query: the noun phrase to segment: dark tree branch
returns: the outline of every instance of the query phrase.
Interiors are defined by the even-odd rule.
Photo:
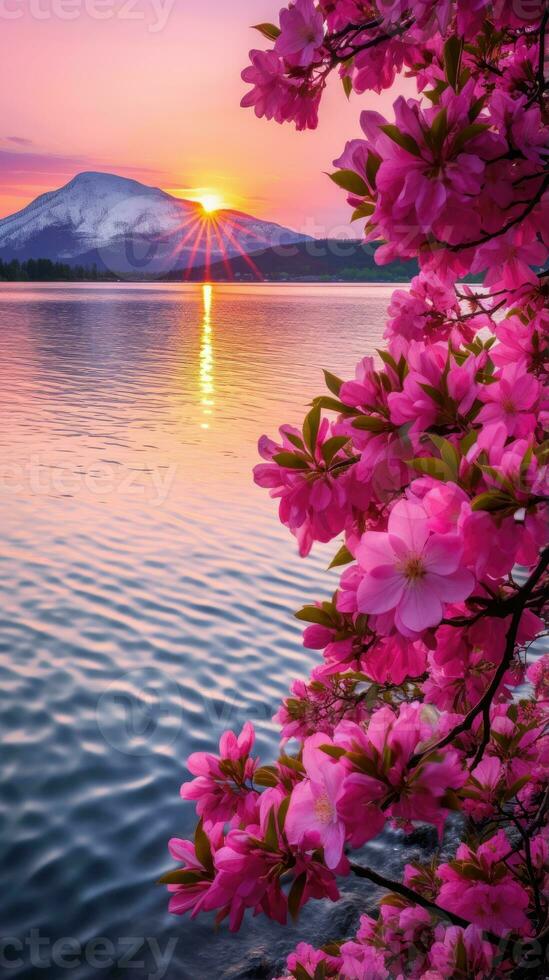
[[[455,245],[442,241],[438,243],[454,252],[477,247],[505,234],[510,229],[523,221],[534,209],[541,200],[546,190],[549,186],[549,175],[546,174],[540,187],[523,212],[496,231],[491,233],[487,233],[476,240]],[[539,179],[544,175],[540,174]]]
[[[537,567],[528,580],[513,599],[514,607],[504,653],[501,661],[497,668],[487,689],[477,704],[470,710],[461,723],[457,725],[442,739],[411,758],[409,766],[412,767],[425,756],[437,751],[453,742],[457,736],[470,730],[479,713],[483,715],[484,725],[483,737],[476,754],[473,766],[477,765],[481,758],[490,736],[489,712],[492,702],[504,675],[512,660],[515,650],[516,641],[522,615],[531,596],[549,564],[549,547],[543,551]]]
[[[428,899],[402,883],[391,880],[379,874],[370,868],[353,863],[349,866],[356,876],[364,878],[381,887],[400,895],[409,901],[422,907],[440,917],[448,920],[454,924],[464,929],[471,925],[470,921],[439,906],[434,902]],[[503,938],[487,930],[484,934],[489,941],[499,946]]]

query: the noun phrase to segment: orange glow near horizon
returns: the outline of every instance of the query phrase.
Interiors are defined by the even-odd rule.
[[[164,188],[169,194],[180,199],[194,202],[200,205],[205,212],[209,214],[222,209],[227,209],[233,207],[236,196],[231,193],[227,194],[217,189],[203,186],[192,188]]]
[[[321,109],[319,129],[303,133],[256,117],[252,111],[240,108],[240,101],[247,89],[240,76],[252,47],[268,46],[249,24],[272,20],[280,5],[271,0],[202,0],[202,4],[141,4],[142,19],[111,15],[109,19],[89,17],[82,2],[79,16],[69,19],[53,15],[43,19],[29,15],[2,21],[3,48],[0,77],[11,97],[4,100],[0,149],[0,217],[14,213],[45,192],[62,187],[78,173],[89,170],[116,173],[185,197],[208,203],[209,195],[220,197],[219,207],[242,211],[318,237],[328,237],[349,228],[350,212],[343,193],[325,175],[347,140],[361,135],[359,120],[361,109],[375,109],[391,118],[394,95],[415,91],[412,81],[404,80],[398,90],[345,99],[337,76],[331,80]],[[52,4],[43,0],[42,9],[50,11]],[[110,5],[120,12],[123,2]]]

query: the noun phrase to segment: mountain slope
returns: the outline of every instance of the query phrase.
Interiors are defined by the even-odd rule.
[[[264,280],[276,282],[307,281],[315,282],[338,281],[353,283],[396,283],[407,282],[419,272],[416,260],[405,261],[378,266],[375,262],[375,252],[378,246],[360,240],[348,241],[324,239],[315,241],[312,248],[310,242],[298,242],[289,250],[266,249],[256,253],[252,252],[246,257],[238,256],[231,260],[229,274],[223,262],[213,263],[208,270],[196,266],[186,276],[192,281],[251,281]],[[165,278],[175,281],[182,280],[182,271],[176,269]]]
[[[20,212],[0,220],[0,256],[3,260],[45,258],[72,264],[96,265],[121,275],[143,274],[162,275],[175,268],[201,266],[242,254],[308,240],[304,236],[271,222],[266,222],[237,211],[223,209],[208,217],[199,204],[174,197],[164,191],[112,174],[87,172],[78,175],[62,188],[42,195]]]

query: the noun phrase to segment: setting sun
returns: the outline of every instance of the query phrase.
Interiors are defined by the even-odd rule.
[[[211,213],[217,210],[221,207],[222,203],[220,196],[214,193],[210,193],[199,196],[198,201],[206,213]]]

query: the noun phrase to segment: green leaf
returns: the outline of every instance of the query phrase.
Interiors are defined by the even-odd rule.
[[[520,469],[520,473],[521,477],[525,477],[532,460],[533,456],[533,448],[529,447],[524,456],[521,463]]]
[[[188,869],[178,869],[166,873],[159,879],[157,883],[160,884],[190,885],[195,884],[203,878],[199,871],[195,871]]]
[[[343,382],[340,378],[328,371],[324,369],[323,372],[325,380],[326,385],[331,392],[338,397],[339,397],[340,390],[343,384]]]
[[[439,152],[442,146],[448,131],[447,112],[446,107],[443,107],[437,114],[433,121],[430,131],[430,134],[433,147],[437,153]]]
[[[320,405],[315,405],[306,416],[303,425],[303,436],[305,444],[313,456],[315,452],[317,439],[320,422]]]
[[[375,189],[377,174],[382,161],[380,156],[372,151],[369,151],[367,159],[366,172],[367,178],[371,187]]]
[[[380,688],[378,684],[372,683],[369,688],[364,699],[364,706],[368,709],[372,708],[376,701],[379,694]]]
[[[268,23],[260,23],[251,27],[261,33],[263,36],[269,40],[275,41],[279,36],[281,32],[280,28],[274,24]]]
[[[340,747],[333,745],[325,744],[318,747],[324,752],[324,753],[337,760],[346,754],[346,750]]]
[[[448,788],[442,797],[441,804],[448,809],[456,812],[461,810],[461,803],[457,794],[453,789]]]
[[[302,470],[304,469],[308,469],[308,463],[300,457],[292,453],[284,451],[277,454],[273,455],[273,459],[277,464],[286,468]]]
[[[430,438],[438,449],[444,462],[452,473],[455,480],[457,478],[460,461],[460,457],[456,449],[452,443],[444,438],[434,434],[430,434]]]
[[[463,39],[455,35],[451,35],[446,41],[444,47],[444,61],[446,78],[456,93],[458,88],[463,47]]]
[[[446,81],[440,79],[434,86],[432,90],[424,90],[422,94],[431,101],[435,105],[439,105],[441,97],[443,93],[446,89],[448,87]]]
[[[405,900],[401,897],[393,893],[383,897],[379,902],[380,905],[385,905],[402,909],[406,904]]]
[[[420,473],[427,475],[442,481],[448,481],[452,480],[452,474],[448,466],[443,460],[432,457],[421,457],[406,461],[408,466]]]
[[[341,951],[341,944],[344,940],[339,941],[331,941],[324,944],[321,948],[323,952],[330,956],[339,956]]]
[[[471,448],[475,443],[478,437],[478,433],[476,430],[472,429],[461,439],[460,444],[460,448],[462,455],[466,455]]]
[[[279,757],[278,761],[280,765],[284,766],[298,773],[303,774],[304,772],[304,768],[301,762],[297,759],[291,756],[282,753]]]
[[[342,78],[342,83],[345,94],[348,100],[353,90],[352,78],[348,75],[344,75]]]
[[[271,851],[278,851],[279,847],[279,843],[274,806],[270,809],[265,836],[265,842]]]
[[[424,383],[420,383],[420,387],[424,390],[435,403],[440,406],[444,406],[445,402],[444,396],[442,394],[438,389],[428,384]]]
[[[504,798],[506,802],[514,798],[522,788],[527,785],[530,780],[531,776],[523,776],[518,779],[509,786],[506,791]]]
[[[278,781],[275,767],[271,766],[263,766],[256,770],[253,776],[253,781],[259,785],[263,786],[272,787],[278,785]]]
[[[287,439],[298,449],[302,452],[305,450],[305,447],[302,439],[298,436],[286,430],[285,434]]]
[[[203,828],[201,819],[196,827],[194,840],[196,856],[205,869],[213,875],[214,869],[214,865],[209,840]]]
[[[459,875],[471,881],[484,881],[485,877],[485,872],[481,869],[476,867],[470,863],[460,862],[459,867]]]
[[[471,505],[473,511],[482,511],[495,512],[516,506],[515,502],[509,498],[509,496],[499,491],[490,491],[479,494],[473,499]]]
[[[398,374],[397,364],[395,360],[389,352],[382,349],[376,349],[376,351],[383,362]]]
[[[335,399],[325,396],[320,396],[314,399],[314,404],[325,409],[337,412],[338,414],[353,415],[356,413],[356,409],[350,406],[348,406]]]
[[[506,474],[496,468],[489,465],[477,462],[477,467],[481,470],[483,474],[490,477],[496,485],[496,488],[500,491],[506,491],[508,496],[512,499],[514,499],[514,489],[513,484]]]
[[[387,124],[380,127],[381,131],[383,132],[396,143],[414,156],[421,157],[421,151],[416,141],[409,134],[401,132],[401,130],[394,124]]]
[[[453,149],[456,154],[461,151],[467,142],[489,129],[489,125],[480,123],[471,123],[463,128],[458,134],[453,143]]]
[[[298,620],[307,622],[332,628],[333,624],[331,617],[322,609],[316,606],[306,606],[294,614]]]
[[[285,821],[289,806],[290,802],[290,796],[286,796],[279,805],[277,819],[278,827],[281,834],[284,830]]]
[[[324,443],[321,448],[322,455],[327,466],[329,466],[335,456],[349,441],[349,436],[333,436]]]
[[[364,181],[355,171],[343,169],[328,175],[333,182],[339,187],[352,194],[361,197],[366,197],[369,193],[368,185]]]
[[[361,415],[356,417],[352,421],[352,426],[357,429],[377,433],[384,431],[386,431],[387,427],[386,421],[376,416],[371,416]]]
[[[294,922],[296,922],[298,917],[307,878],[306,872],[302,872],[294,881],[288,895],[288,908]]]
[[[354,557],[346,546],[347,545],[342,545],[332,560],[328,567],[328,569],[339,567],[354,561]]]
[[[362,220],[360,219],[369,218],[375,211],[376,207],[374,203],[365,202],[357,208],[352,212],[351,221]]]
[[[468,115],[471,122],[475,120],[483,109],[486,102],[486,97],[487,96],[483,95],[473,102],[470,108]]]

